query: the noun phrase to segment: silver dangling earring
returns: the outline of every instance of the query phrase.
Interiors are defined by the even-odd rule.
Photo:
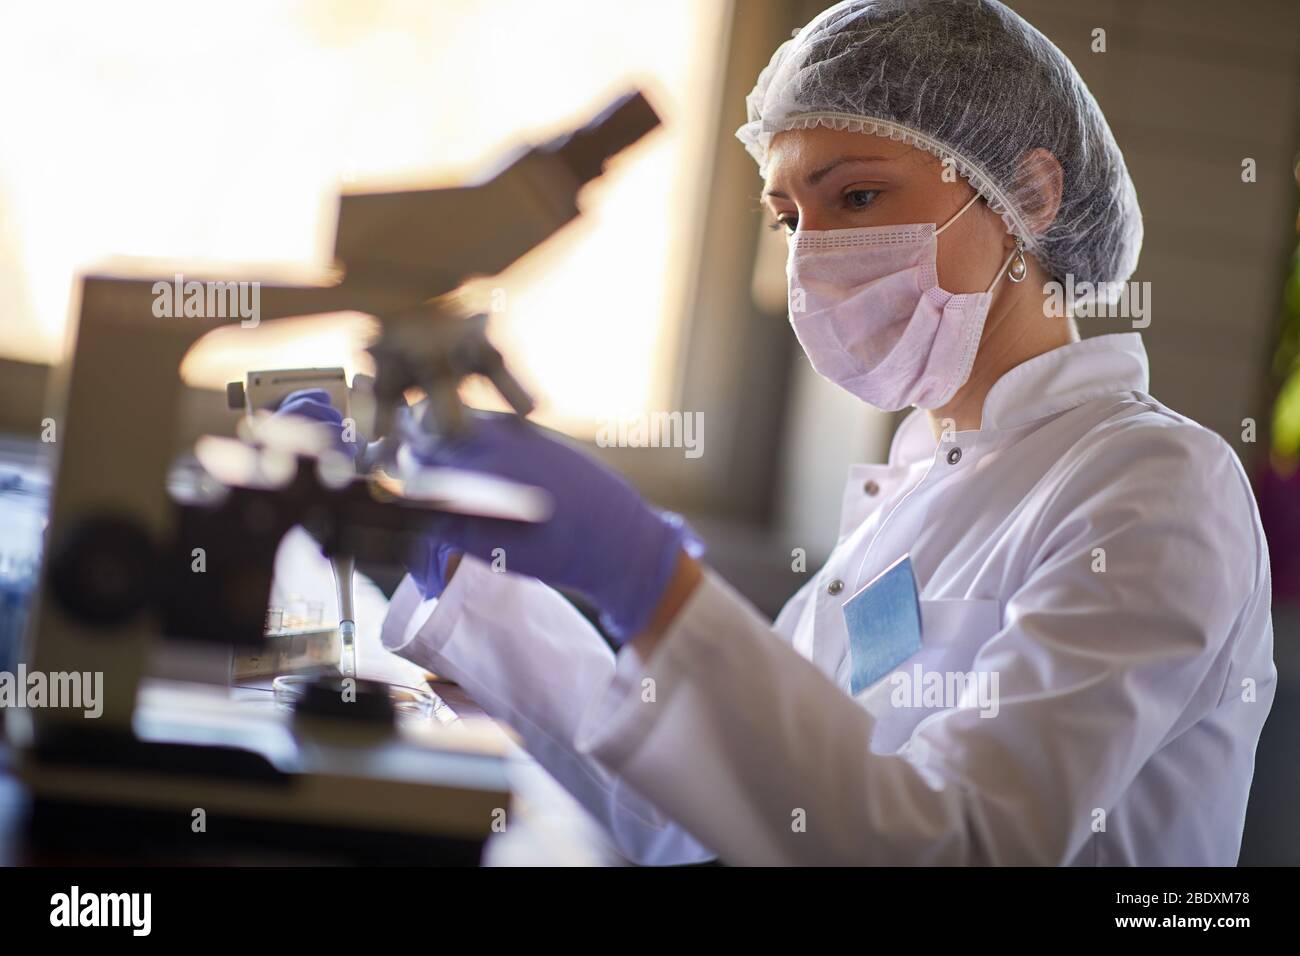
[[[1027,263],[1023,253],[1023,241],[1017,237],[1015,251],[1012,258],[1008,273],[1009,280],[1014,283],[1019,283],[1024,280],[1027,274]]]

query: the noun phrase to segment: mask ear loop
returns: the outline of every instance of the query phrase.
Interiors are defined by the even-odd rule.
[[[961,209],[956,212],[949,220],[935,230],[935,236],[939,235],[951,225],[981,197],[977,191]]]
[[[1027,276],[1027,263],[1023,254],[1024,245],[1023,240],[1017,237],[1015,241],[1015,246],[1000,268],[986,291],[986,294],[992,291],[1005,272],[1012,283],[1021,283]],[[982,197],[977,191],[949,220],[935,230],[936,237],[949,227],[977,201]]]

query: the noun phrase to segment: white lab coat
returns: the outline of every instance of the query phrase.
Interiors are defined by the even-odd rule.
[[[603,823],[624,855],[645,863],[687,862],[713,856],[738,864],[1235,864],[1258,740],[1274,691],[1268,559],[1253,496],[1237,456],[1222,439],[1150,398],[1145,351],[1136,333],[1096,337],[1039,356],[1005,374],[986,397],[982,427],[938,444],[920,411],[901,425],[886,465],[856,465],[846,488],[840,538],[829,560],[771,624],[717,576],[709,572],[649,661],[627,648],[615,657],[585,621],[548,587],[466,558],[440,602],[423,601],[408,577],[394,597],[384,629],[384,643],[410,659],[458,681],[491,713],[517,728],[528,750]],[[842,602],[905,552],[911,554],[922,600],[922,650],[854,699]],[[902,676],[997,676],[996,712],[972,698],[900,697]]]

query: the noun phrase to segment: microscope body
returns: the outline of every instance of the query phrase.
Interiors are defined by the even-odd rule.
[[[5,728],[18,747],[19,769],[40,805],[182,814],[203,806],[227,819],[336,828],[339,832],[396,831],[471,843],[485,839],[508,794],[500,744],[468,749],[389,732],[368,737],[363,760],[356,750],[308,743],[279,719],[238,731],[224,714],[206,723],[183,695],[142,701],[141,686],[151,651],[160,639],[248,646],[261,644],[276,549],[286,530],[301,523],[316,535],[326,553],[393,561],[438,511],[418,503],[396,501],[362,480],[337,485],[322,481],[311,456],[299,456],[293,478],[283,487],[230,487],[215,501],[175,501],[167,490],[181,403],[180,365],[188,349],[208,331],[238,319],[218,317],[159,318],[153,307],[158,282],[205,280],[174,268],[164,276],[88,275],[80,283],[73,351],[56,378],[51,414],[57,426],[55,474],[44,564],[28,633],[28,667],[47,673],[97,673],[103,676],[102,715],[93,721],[71,708],[16,712]],[[655,126],[658,119],[637,93],[579,131],[515,156],[481,182],[460,188],[342,196],[335,249],[343,281],[305,284],[243,279],[260,285],[260,321],[342,311],[361,311],[380,318],[374,393],[377,419],[388,424],[407,387],[446,391],[465,374],[463,362],[426,343],[465,341],[454,320],[428,304],[472,276],[497,273],[578,216],[577,193],[611,156]]]

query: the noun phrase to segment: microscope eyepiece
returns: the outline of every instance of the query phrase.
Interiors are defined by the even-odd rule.
[[[633,91],[615,100],[584,126],[563,137],[549,149],[562,158],[580,182],[585,183],[597,178],[608,160],[645,136],[662,123],[659,117],[641,91]]]

